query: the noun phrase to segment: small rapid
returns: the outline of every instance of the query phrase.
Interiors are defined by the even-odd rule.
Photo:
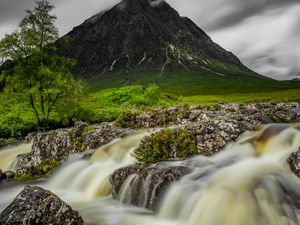
[[[118,169],[135,163],[135,159],[131,156],[131,152],[137,147],[144,136],[149,135],[149,131],[139,131],[124,138],[116,140],[96,150],[90,158],[68,163],[62,167],[47,182],[39,184],[52,191],[80,212],[87,224],[132,225],[146,225],[150,224],[169,225],[196,225],[200,224],[211,225],[300,225],[300,179],[292,173],[287,162],[289,155],[300,148],[300,133],[299,126],[275,124],[266,126],[258,130],[245,132],[235,143],[228,144],[222,152],[211,157],[198,156],[182,161],[161,162],[165,167],[180,166],[191,168],[191,172],[170,186],[166,193],[157,213],[141,208],[122,203],[130,202],[131,190],[135,184],[136,174],[130,175],[123,184],[121,196],[121,201],[112,200],[111,192],[110,176]],[[16,187],[0,189],[0,198],[6,196],[5,203],[1,202],[2,209],[22,188],[22,184]],[[0,158],[0,165],[3,165],[2,158]],[[147,189],[147,180],[145,190],[152,191]]]
[[[49,180],[48,186],[51,190],[55,190],[59,192],[70,191],[77,192],[89,199],[109,196],[111,192],[111,185],[109,181],[110,175],[119,168],[127,166],[136,162],[132,156],[131,158],[131,153],[139,144],[143,137],[150,133],[147,131],[137,131],[137,132],[124,138],[115,140],[108,144],[97,149],[90,159],[80,160],[60,168],[54,176]]]
[[[14,163],[17,156],[23,154],[28,153],[31,151],[32,143],[27,143],[29,144],[21,144],[16,146],[12,146],[6,147],[1,150],[0,151],[0,169],[2,169],[4,171],[13,170],[14,168]]]

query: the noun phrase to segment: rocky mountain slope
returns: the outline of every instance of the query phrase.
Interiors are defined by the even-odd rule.
[[[251,72],[247,67],[243,65],[235,55],[225,50],[217,44],[213,42],[211,38],[192,21],[186,17],[182,17],[166,1],[142,0],[124,0],[109,10],[98,14],[90,18],[67,34],[70,40],[68,47],[63,50],[63,54],[77,59],[77,65],[74,72],[83,78],[88,79],[98,79],[109,74],[126,74],[128,80],[130,80],[130,74],[152,71],[157,74],[163,74],[166,70],[175,69],[208,71],[220,76],[224,76],[222,68],[227,66],[232,67],[239,71]],[[218,66],[221,70],[215,70]]]

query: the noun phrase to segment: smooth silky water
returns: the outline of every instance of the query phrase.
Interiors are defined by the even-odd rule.
[[[291,153],[297,151],[300,146],[300,133],[299,126],[275,125],[268,125],[256,131],[243,133],[237,142],[227,145],[223,151],[212,157],[199,156],[183,161],[162,162],[167,166],[186,166],[192,168],[192,172],[170,187],[157,213],[153,213],[145,209],[129,206],[113,200],[111,196],[111,185],[108,179],[112,173],[119,168],[136,163],[131,154],[132,150],[137,147],[144,136],[150,133],[147,131],[140,131],[122,139],[118,139],[96,150],[90,159],[76,161],[68,164],[59,169],[50,180],[40,185],[51,190],[80,212],[87,224],[135,225],[152,224],[169,225],[173,224],[186,225],[300,225],[300,179],[291,172],[287,163],[287,159]],[[23,187],[21,185],[13,188],[0,189],[0,211],[8,204]],[[131,175],[122,187],[121,202],[128,202],[134,179],[136,175]],[[6,165],[4,160],[0,157],[0,165]]]
[[[1,168],[4,172],[5,171],[13,170],[15,160],[18,155],[28,153],[31,151],[32,143],[27,143],[29,144],[22,144],[15,146],[11,146],[0,149],[0,170]]]

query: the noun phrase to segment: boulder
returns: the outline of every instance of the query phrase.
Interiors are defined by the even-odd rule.
[[[164,129],[155,132],[149,136],[144,137],[139,146],[139,147],[134,150],[133,155],[141,164],[154,163],[171,159],[178,159],[182,160],[197,155],[211,156],[220,151],[228,144],[236,140],[243,131],[250,129],[250,125],[246,123],[232,119],[226,119],[224,120],[216,119],[208,122],[200,123],[194,123],[190,125],[180,126]]]
[[[291,170],[294,174],[300,178],[300,147],[298,151],[291,154],[287,160],[289,166]]]
[[[84,224],[83,220],[77,211],[75,211],[68,205],[60,199],[54,194],[40,187],[31,187],[27,186],[14,200],[0,215],[0,224],[11,225],[15,225],[19,224],[26,225],[45,225],[49,224],[54,225],[82,225]]]
[[[166,166],[162,164],[151,164],[153,165],[141,166],[131,166],[119,169],[112,175],[110,179],[112,186],[112,194],[113,198],[120,200],[124,203],[131,204],[136,206],[143,207],[147,208],[151,210],[157,210],[166,191],[170,186],[173,183],[178,180],[183,176],[191,172],[191,168],[180,166]]]
[[[13,180],[15,177],[15,172],[13,171],[6,171],[2,173],[2,179],[5,180]]]
[[[60,129],[45,133],[40,133],[33,135],[33,143],[32,150],[29,154],[18,155],[15,169],[16,167],[17,174],[21,176],[25,174],[38,175],[43,175],[48,173],[63,163],[72,155],[76,153],[81,153],[88,150],[97,148],[108,143],[114,139],[128,134],[129,130],[115,127],[109,123],[105,123],[98,125],[93,125],[89,126],[87,123],[77,122],[74,128],[68,129]]]

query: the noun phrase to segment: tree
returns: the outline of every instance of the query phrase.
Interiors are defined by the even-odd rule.
[[[66,38],[62,38],[58,40],[58,30],[55,26],[56,16],[50,14],[54,7],[46,0],[36,1],[35,9],[26,11],[26,15],[19,24],[19,28],[11,34],[5,36],[0,42],[0,58],[7,61],[11,61],[13,65],[12,69],[6,70],[2,73],[2,80],[5,79],[5,92],[10,93],[25,95],[27,100],[31,107],[36,117],[39,126],[44,126],[49,124],[50,117],[53,112],[61,110],[64,106],[72,104],[81,93],[83,89],[81,83],[73,78],[70,72],[71,67],[75,64],[74,60],[59,55],[59,50],[67,44]]]

